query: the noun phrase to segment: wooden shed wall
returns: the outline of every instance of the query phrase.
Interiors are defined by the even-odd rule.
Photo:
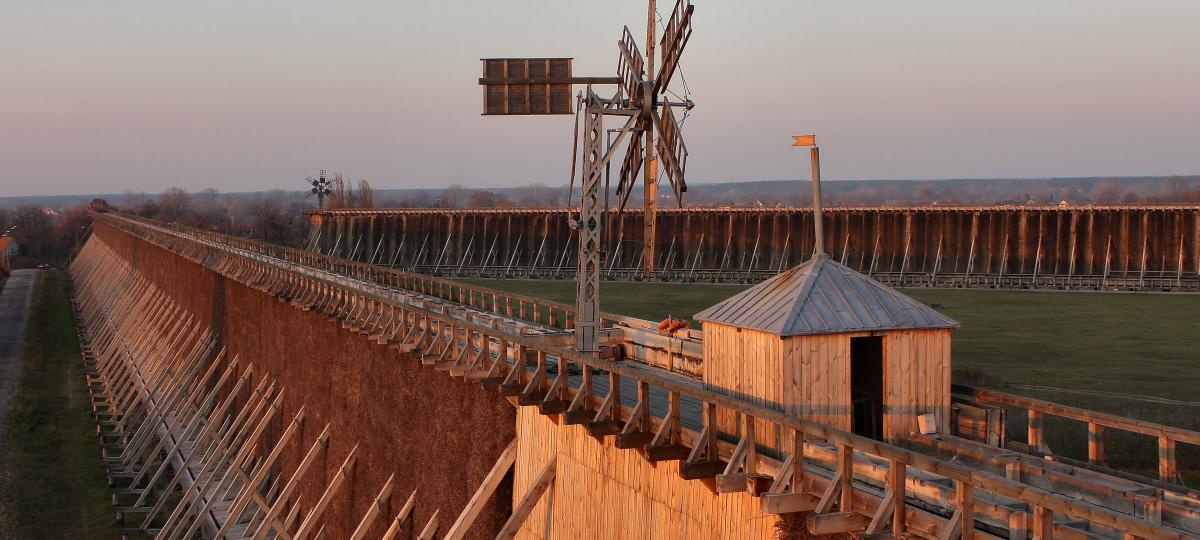
[[[849,401],[849,337],[862,334],[839,334],[782,338],[771,333],[707,322],[704,326],[704,382],[708,389],[741,397],[760,404],[845,430],[850,430]],[[760,445],[790,451],[790,445],[779,446],[773,426],[761,421],[756,427],[756,436]],[[732,412],[719,412],[719,424],[724,432],[739,433],[738,423]]]
[[[851,430],[850,373],[851,338],[869,336],[870,332],[781,337],[765,332],[706,322],[704,329],[704,381],[708,389],[742,397],[751,401],[847,431]],[[884,437],[899,438],[917,429],[916,415],[929,412],[937,414],[942,430],[948,428],[950,396],[950,353],[951,329],[890,331],[884,333]],[[766,423],[760,423],[755,431],[761,445],[777,448],[775,434]],[[731,413],[723,413],[719,421],[723,431],[737,433],[737,422]]]
[[[757,499],[745,493],[716,494],[705,481],[681,479],[678,461],[650,464],[635,450],[615,449],[611,437],[601,440],[593,437],[581,426],[560,425],[553,417],[543,416],[534,408],[524,407],[517,412],[518,449],[514,475],[514,506],[550,457],[557,453],[557,471],[554,483],[530,515],[517,537],[521,539],[547,539],[547,500],[553,497],[549,539],[595,538],[600,539],[668,539],[691,540],[699,538],[775,539],[778,517],[762,513]]]
[[[951,383],[951,339],[953,331],[949,329],[913,330],[889,332],[884,337],[884,408],[884,436],[890,439],[900,439],[918,430],[917,415],[934,412],[938,419],[939,430],[945,432],[949,430]]]

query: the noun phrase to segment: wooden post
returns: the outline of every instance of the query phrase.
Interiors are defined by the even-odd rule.
[[[960,514],[961,540],[972,540],[974,532],[974,513],[973,509],[974,495],[974,486],[969,482],[959,480],[955,480],[955,493],[957,510]]]
[[[1035,410],[1030,409],[1028,412],[1028,444],[1031,450],[1041,451],[1044,447],[1042,420],[1040,412]]]
[[[1159,474],[1160,480],[1164,482],[1177,483],[1176,453],[1175,450],[1175,441],[1165,437],[1159,437],[1158,441],[1159,455]]]
[[[900,537],[906,530],[905,520],[906,500],[906,466],[903,462],[896,460],[891,460],[887,479],[888,489],[894,493],[894,506],[892,518],[892,531],[894,537]],[[964,540],[970,538],[964,533]]]
[[[840,479],[840,493],[839,512],[846,513],[851,511],[853,504],[853,448],[843,444],[838,444],[838,471],[842,473]]]
[[[1088,459],[1091,464],[1103,464],[1105,460],[1104,452],[1103,431],[1103,426],[1094,422],[1088,423]]]
[[[1054,537],[1053,511],[1039,505],[1034,508],[1033,540],[1052,540]]]
[[[1012,512],[1008,517],[1009,540],[1026,540],[1028,537],[1028,515],[1023,507],[1027,505],[1021,504],[1022,508]]]
[[[657,195],[658,168],[654,130],[646,130],[645,135],[645,155],[643,177],[644,195],[643,232],[643,260],[645,277],[652,278],[655,272],[656,253]],[[655,0],[649,0],[646,43],[645,72],[651,77],[656,76],[655,65],[655,58],[657,14]]]

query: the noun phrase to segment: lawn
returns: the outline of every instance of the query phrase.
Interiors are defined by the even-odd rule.
[[[110,502],[111,496],[101,464],[99,446],[85,385],[84,369],[73,324],[65,274],[57,271],[41,272],[26,336],[25,361],[10,413],[0,477],[0,537],[19,539],[62,538],[119,538]]]
[[[958,375],[981,374],[992,384],[1023,384],[1126,393],[1200,402],[1195,388],[1200,387],[1200,295],[1051,292],[939,289],[904,289],[905,293],[942,311],[963,324],[954,336],[953,359]],[[602,285],[602,310],[658,321],[670,314],[686,318],[713,304],[748,287],[744,285],[670,284],[635,282],[607,282]],[[574,302],[574,283],[564,281],[474,280],[476,284],[564,302]],[[1097,400],[1082,398],[1069,400],[1080,404]]]

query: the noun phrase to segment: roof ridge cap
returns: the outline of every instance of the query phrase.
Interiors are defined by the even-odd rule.
[[[798,288],[796,295],[796,299],[792,304],[787,315],[783,320],[779,333],[785,335],[790,331],[791,322],[802,312],[803,306],[807,304],[809,296],[822,269],[822,262],[829,259],[824,253],[817,253],[807,263],[809,266],[809,270],[804,277],[804,280]]]

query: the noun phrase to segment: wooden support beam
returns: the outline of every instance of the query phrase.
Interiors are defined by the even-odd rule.
[[[724,471],[716,476],[715,488],[718,493],[729,493],[742,492],[746,490],[747,474],[741,469],[748,451],[748,446],[753,443],[750,437],[743,435],[730,458]]]
[[[853,480],[854,462],[853,458],[854,448],[845,444],[838,444],[838,472],[841,473],[839,490],[840,492],[839,511],[847,512],[851,510],[853,502]]]
[[[514,508],[512,513],[497,535],[495,540],[508,540],[514,537],[540,499],[542,495],[553,482],[556,475],[556,467],[557,455],[550,458]]]
[[[442,540],[457,540],[463,538],[487,503],[491,498],[500,482],[511,468],[515,462],[517,446],[517,440],[514,439],[499,456],[492,468],[456,520],[444,536]]]
[[[1033,540],[1052,540],[1054,537],[1053,511],[1039,505],[1034,507],[1033,519],[1034,517],[1033,532]]]
[[[1036,410],[1031,409],[1027,411],[1028,417],[1027,442],[1030,448],[1039,451],[1045,451],[1046,446],[1044,440],[1043,434],[1042,417],[1041,412]]]
[[[865,530],[870,521],[867,516],[854,512],[836,512],[825,514],[809,514],[807,524],[809,532],[813,535],[824,535],[839,534],[860,533]]]
[[[376,519],[384,510],[386,504],[391,495],[394,485],[395,474],[391,474],[385,482],[377,497],[373,500],[371,504],[348,540],[361,540],[364,538]]]
[[[974,537],[974,486],[970,483],[959,480],[955,482],[955,491],[956,511],[959,515],[959,521],[961,530],[960,537],[963,540],[972,540]]]
[[[295,470],[285,486],[280,492],[274,503],[267,512],[266,518],[253,535],[253,540],[261,540],[271,530],[278,532],[287,532],[278,530],[276,526],[271,525],[282,510],[285,504],[290,498],[292,492],[297,489],[300,479],[315,460],[318,455],[327,448],[330,431],[330,424],[327,424],[310,449]]]
[[[390,526],[383,536],[381,540],[394,540],[399,533],[400,529],[410,516],[415,504],[415,497],[417,494],[417,490],[414,490],[401,509],[393,519]]]
[[[1088,462],[1099,465],[1105,463],[1105,457],[1103,435],[1103,426],[1091,421],[1088,425]]]
[[[1178,483],[1178,473],[1176,463],[1176,444],[1174,440],[1166,437],[1158,437],[1159,463],[1159,477],[1161,481],[1171,483]]]
[[[294,540],[304,540],[313,529],[330,502],[332,497],[338,490],[349,474],[357,459],[357,443],[348,454],[340,468],[336,470],[325,491],[301,524],[293,536]]]
[[[645,448],[645,458],[651,462],[685,459],[689,454],[689,449],[681,443],[680,406],[680,396],[678,392],[672,391],[668,393],[668,406],[667,413],[651,441]]]
[[[595,418],[595,412],[592,408],[592,382],[593,370],[589,365],[582,366],[583,372],[580,385],[563,418],[564,424],[569,425],[583,424]]]
[[[886,482],[887,491],[866,529],[865,534],[873,535],[883,533],[889,521],[891,522],[893,537],[903,536],[905,529],[905,515],[906,495],[905,491],[906,467],[904,463],[895,460],[891,460],[887,471]]]
[[[417,535],[418,540],[433,540],[438,529],[439,525],[439,519],[440,509],[437,509],[432,515],[418,536]]]
[[[650,397],[649,384],[643,381],[638,381],[638,400],[633,410],[615,439],[615,447],[622,449],[627,449],[641,447],[652,442],[655,433],[649,431],[649,407]]]

